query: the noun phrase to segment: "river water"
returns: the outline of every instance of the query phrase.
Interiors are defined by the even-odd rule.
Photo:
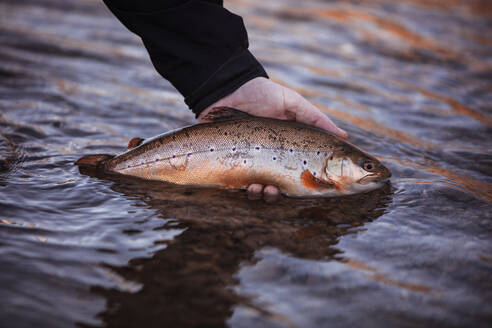
[[[391,186],[373,192],[344,198],[301,200],[285,198],[273,205],[248,200],[244,192],[192,188],[114,177],[101,179],[81,173],[72,163],[85,154],[121,152],[132,137],[147,137],[196,122],[173,87],[155,72],[139,39],[126,30],[98,0],[2,0],[0,7],[0,327],[413,327],[488,327],[492,319],[492,7],[488,1],[381,0],[347,1],[242,0],[226,1],[226,7],[244,17],[250,39],[250,47],[274,80],[297,90],[329,115],[348,132],[350,141],[382,159],[392,172]]]

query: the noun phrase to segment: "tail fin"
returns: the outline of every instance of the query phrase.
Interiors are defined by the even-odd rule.
[[[79,168],[80,173],[88,175],[93,177],[97,177],[104,174],[105,170],[105,162],[113,158],[115,156],[103,154],[98,155],[93,155],[85,156],[76,161],[75,163]]]
[[[104,154],[99,154],[97,155],[91,155],[85,156],[76,161],[75,164],[76,165],[82,168],[97,168],[101,166],[104,162],[114,157],[115,156]]]

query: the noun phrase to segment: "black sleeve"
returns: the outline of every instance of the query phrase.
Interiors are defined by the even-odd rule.
[[[103,0],[108,7],[127,28],[141,37],[156,70],[165,78],[170,81],[185,98],[185,102],[193,111],[198,116],[205,108],[229,94],[254,77],[268,77],[262,66],[248,50],[248,36],[241,17],[234,14],[225,9],[220,0],[148,0],[144,1],[126,0]]]

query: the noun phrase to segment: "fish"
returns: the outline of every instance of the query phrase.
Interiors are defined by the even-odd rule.
[[[91,168],[103,173],[116,173],[151,180],[164,181],[182,185],[239,189],[245,189],[251,184],[273,185],[278,187],[281,193],[290,197],[330,197],[354,194],[381,188],[391,176],[390,172],[378,159],[339,137],[315,127],[292,121],[253,116],[239,110],[227,107],[216,107],[204,119],[208,122],[193,125],[168,132],[148,139],[135,138],[129,141],[128,150],[116,156],[101,154],[82,157],[75,164],[83,168]]]

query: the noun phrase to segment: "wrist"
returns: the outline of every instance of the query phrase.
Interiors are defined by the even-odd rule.
[[[234,56],[225,63],[208,79],[190,95],[185,98],[186,103],[198,117],[207,108],[234,92],[247,82],[258,77],[268,77],[265,71],[261,65],[247,49],[242,49],[239,54]]]

